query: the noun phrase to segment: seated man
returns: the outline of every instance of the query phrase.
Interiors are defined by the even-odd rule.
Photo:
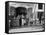
[[[22,20],[24,19],[22,19],[24,15],[25,17],[26,15],[26,8],[24,7],[17,7],[16,10],[16,17],[19,15],[20,16],[19,21],[19,25],[22,26]],[[22,15],[23,15],[23,16],[22,16]]]

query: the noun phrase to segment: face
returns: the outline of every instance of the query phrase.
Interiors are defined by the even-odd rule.
[[[24,18],[24,15],[22,15],[22,18]]]

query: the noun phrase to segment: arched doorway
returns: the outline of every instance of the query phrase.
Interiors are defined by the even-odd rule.
[[[26,8],[24,7],[17,7],[16,10],[16,17],[19,15],[20,16],[19,23],[20,28],[22,25],[22,19],[25,18],[25,17],[27,13],[26,12]],[[23,16],[22,17],[22,15],[23,15]]]

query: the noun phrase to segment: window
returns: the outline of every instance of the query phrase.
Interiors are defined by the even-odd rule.
[[[41,3],[38,4],[38,9],[43,9],[43,4]]]

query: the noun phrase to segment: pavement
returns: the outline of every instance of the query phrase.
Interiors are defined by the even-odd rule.
[[[15,28],[9,30],[9,33],[18,32],[23,32],[34,31],[41,31],[45,29],[41,26],[29,26],[27,27]]]

